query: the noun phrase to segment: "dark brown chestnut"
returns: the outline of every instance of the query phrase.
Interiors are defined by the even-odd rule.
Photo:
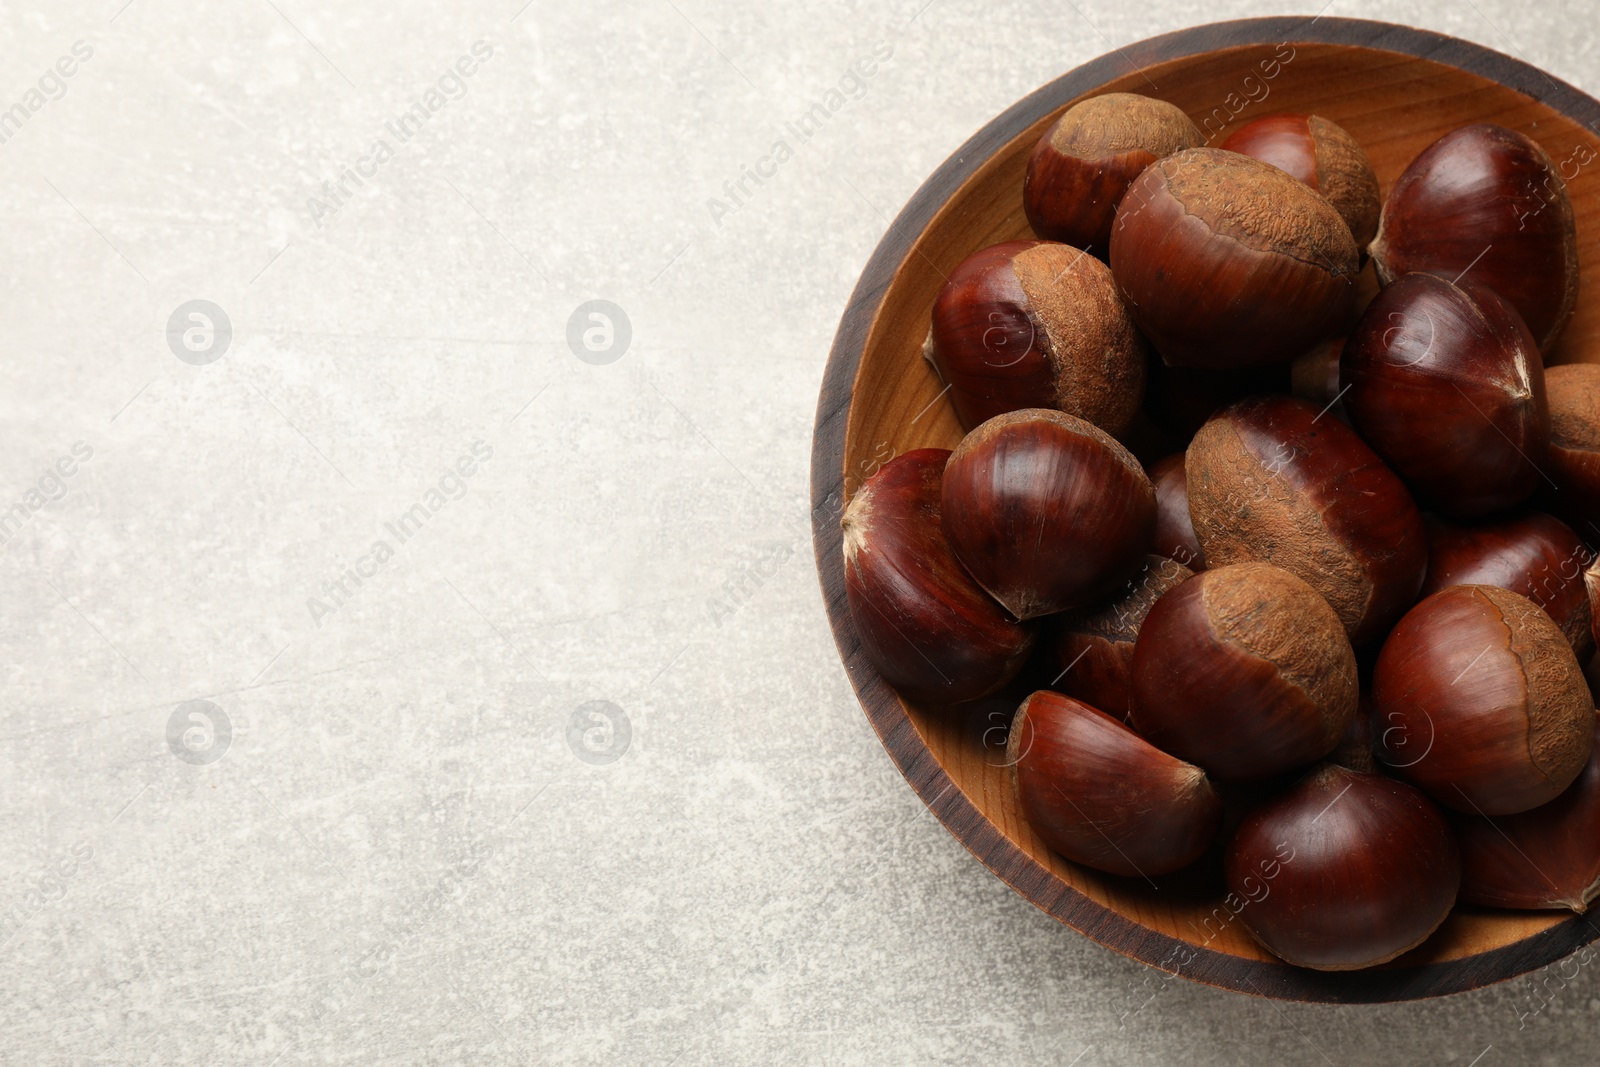
[[[1460,898],[1475,904],[1512,909],[1567,909],[1582,914],[1600,893],[1600,749],[1596,750],[1575,782],[1550,803],[1520,814],[1491,818],[1479,815],[1459,815],[1453,820],[1462,854],[1463,870]]]
[[[1191,570],[1172,559],[1155,555],[1147,556],[1144,566],[1114,599],[1096,609],[1054,617],[1043,639],[1042,657],[1049,673],[1040,679],[1044,687],[1074,697],[1125,721],[1131,712],[1131,672],[1134,649],[1140,626],[1157,599],[1193,575]]]
[[[1280,169],[1244,155],[1198,147],[1156,161],[1135,180],[1118,209],[1110,244],[1110,266],[1135,322],[1167,363],[1179,366],[1226,368],[1285,362],[1341,327],[1354,298],[1359,256],[1348,227],[1327,200]]]
[[[1146,346],[1133,326],[1107,266],[1098,259],[1068,245],[1042,241],[1014,241],[985,248],[964,260],[950,275],[935,301],[926,352],[950,392],[959,420],[969,429],[996,415],[1025,408],[1053,407],[1086,420],[1113,434],[1121,434],[1141,406],[1148,359]]]
[[[1596,652],[1591,596],[1585,577],[1596,556],[1569,526],[1552,516],[1535,512],[1461,526],[1437,520],[1429,520],[1429,568],[1420,594],[1425,597],[1450,586],[1476,584],[1497,586],[1521,594],[1543,607],[1566,636],[1581,664]]]
[[[1341,359],[1347,338],[1340,336],[1319,343],[1297,356],[1291,365],[1291,383],[1288,391],[1294,396],[1317,405],[1348,424],[1350,420],[1343,404],[1344,387],[1341,381]]]
[[[1488,585],[1457,585],[1428,596],[1403,617],[1383,645],[1374,673],[1372,691],[1382,726],[1379,755],[1385,764],[1416,784],[1445,807],[1487,815],[1510,815],[1551,802],[1574,781],[1590,757],[1594,738],[1594,703],[1567,638],[1540,607],[1517,593]]]
[[[1205,560],[1189,513],[1187,479],[1184,454],[1178,453],[1162,459],[1150,469],[1150,476],[1155,490],[1157,514],[1153,551],[1196,571],[1205,570]]]
[[[1160,597],[1141,626],[1132,660],[1133,728],[1155,745],[1226,780],[1262,779],[1312,762],[1334,750],[1356,712],[1359,694],[1356,659],[1339,618],[1310,585],[1284,570],[1263,563],[1243,563],[1206,570]]]
[[[1319,116],[1302,114],[1276,114],[1248,122],[1223,141],[1218,147],[1247,155],[1280,168],[1324,196],[1346,222],[1358,247],[1364,249],[1376,234],[1381,206],[1378,183],[1370,160],[1353,137],[1340,126]]]
[[[1038,236],[1090,250],[1105,259],[1115,211],[1129,185],[1150,163],[1171,153],[1205,144],[1205,136],[1181,110],[1170,103],[1131,93],[1108,93],[1082,101],[1067,110],[1047,130],[1030,157],[1023,185],[1023,205],[1031,226]]]
[[[1140,464],[1122,445],[1091,423],[1055,410],[1027,409],[994,417],[970,432],[955,449],[944,472],[941,520],[951,547],[978,583],[1020,620],[1091,605],[1115,592],[1138,570],[1153,540],[1155,516],[1154,489]]]
[[[1109,715],[1078,700],[1045,690],[1029,696],[1018,709],[1008,738],[1008,758],[1019,803],[1027,823],[1049,847],[1069,860],[1115,874],[1147,877],[1176,871],[1197,859],[1215,838],[1221,815],[1221,800],[1202,770],[1158,750]]]
[[[1564,181],[1544,149],[1523,134],[1496,124],[1477,124],[1449,132],[1424,150],[1397,180],[1383,207],[1378,234],[1369,248],[1381,283],[1387,285],[1411,271],[1429,272],[1455,282],[1469,276],[1504,297],[1522,317],[1541,351],[1549,352],[1569,320],[1576,305],[1579,277],[1574,216]]]
[[[1014,619],[972,580],[950,549],[942,531],[940,509],[941,480],[950,452],[940,449],[921,449],[902,454],[881,467],[851,499],[842,516],[847,604],[867,656],[885,680],[909,700],[941,704],[973,700],[996,691],[1017,674],[1027,658],[1034,642],[1034,629]]]
[[[1483,515],[1521,503],[1538,488],[1549,437],[1549,417],[1542,360],[1532,337],[1511,307],[1485,288],[1462,288],[1433,275],[1412,272],[1393,281],[1369,306],[1349,338],[1341,362],[1345,406],[1354,427],[1379,455],[1436,511],[1458,517]]]
[[[1328,971],[1352,970],[1386,962],[1423,943],[1445,919],[1455,901],[1461,877],[1460,853],[1444,818],[1426,797],[1403,782],[1326,763],[1288,791],[1248,814],[1226,849],[1224,876],[1244,927],[1268,950],[1294,965]]]
[[[1549,491],[1550,507],[1591,544],[1600,545],[1600,364],[1569,364],[1547,369],[1546,376],[1551,425],[1547,470],[1556,487]]]
[[[1190,513],[1209,567],[1254,560],[1276,564],[1306,581],[1329,602],[1357,646],[1378,639],[1414,601],[1426,569],[1426,536],[1421,515],[1403,483],[1350,428],[1308,402],[1288,397],[1259,397],[1237,403],[1217,415],[1197,434],[1186,455]]]

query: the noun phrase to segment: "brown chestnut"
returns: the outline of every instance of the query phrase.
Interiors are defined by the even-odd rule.
[[[1233,405],[1211,419],[1196,436],[1185,456],[1190,513],[1209,568],[1251,560],[1274,563],[1315,587],[1338,615],[1357,646],[1381,637],[1414,600],[1426,569],[1426,537],[1421,515],[1403,483],[1349,427],[1308,402],[1288,397],[1257,397]]]
[[[940,499],[942,475],[950,452],[940,449],[921,449],[902,454],[881,467],[851,499],[842,516],[847,604],[866,655],[886,681],[909,700],[945,704],[973,700],[996,691],[1020,671],[1034,643],[1033,628],[1014,619],[973,581],[947,544],[941,526]]]
[[[1205,570],[1205,560],[1189,513],[1187,479],[1184,454],[1178,453],[1162,459],[1149,470],[1155,493],[1157,513],[1153,551],[1196,571]]]
[[[1138,570],[1153,540],[1155,515],[1154,490],[1140,464],[1122,445],[1091,423],[1055,410],[1027,409],[994,417],[970,432],[953,452],[944,473],[941,520],[951,548],[979,584],[1020,620],[1091,605],[1113,593]]]
[[[1179,585],[1156,601],[1140,628],[1132,661],[1133,728],[1157,746],[1223,779],[1260,779],[1308,764],[1332,752],[1356,714],[1359,693],[1356,659],[1339,618],[1310,585],[1284,570],[1264,563],[1243,563],[1206,570]]]
[[[1549,437],[1549,416],[1542,360],[1533,339],[1514,310],[1486,288],[1462,288],[1434,275],[1414,273],[1396,279],[1376,297],[1352,332],[1341,359],[1345,406],[1354,427],[1377,453],[1435,510],[1458,517],[1484,515],[1527,500],[1538,486]]]
[[[1131,711],[1131,668],[1138,631],[1153,604],[1164,594],[1193,575],[1192,571],[1174,560],[1150,554],[1143,567],[1114,599],[1096,609],[1056,616],[1043,639],[1043,657],[1049,674],[1041,679],[1044,687],[1069,695],[1126,721]]]
[[[1378,183],[1370,160],[1352,136],[1340,126],[1317,115],[1276,114],[1248,122],[1223,141],[1218,147],[1247,155],[1280,168],[1324,196],[1346,222],[1358,247],[1364,249],[1376,234],[1381,206]]]
[[[1576,305],[1579,275],[1573,210],[1562,178],[1545,150],[1523,134],[1495,124],[1479,124],[1460,128],[1439,138],[1410,164],[1391,190],[1382,211],[1378,233],[1370,248],[1381,285],[1387,285],[1411,271],[1429,272],[1456,282],[1468,275],[1505,298],[1521,316],[1542,352],[1549,352],[1569,320]]]
[[[1008,757],[1021,810],[1029,825],[1051,849],[1068,859],[1113,874],[1150,877],[1183,868],[1201,855],[1215,837],[1221,817],[1221,800],[1202,770],[1158,750],[1108,714],[1077,700],[1045,690],[1029,696],[1018,709],[1008,738]]]
[[[1537,512],[1460,526],[1436,520],[1429,521],[1429,567],[1420,595],[1425,597],[1453,585],[1493,585],[1521,594],[1543,607],[1564,633],[1581,664],[1596,652],[1591,594],[1585,577],[1596,556],[1566,523],[1546,514]]]
[[[1068,245],[1041,241],[1015,241],[988,247],[968,257],[950,275],[934,303],[927,353],[950,392],[959,420],[969,429],[996,415],[1024,408],[1055,408],[1084,419],[1115,435],[1123,432],[1141,405],[1148,359],[1146,347],[1133,326],[1107,266],[1098,259]]]
[[[1401,619],[1383,645],[1374,672],[1372,693],[1382,724],[1379,758],[1449,808],[1488,815],[1510,815],[1549,803],[1572,783],[1590,757],[1594,738],[1594,703],[1567,638],[1540,607],[1517,593],[1488,585],[1457,585],[1423,599]]]
[[[1340,336],[1320,342],[1296,357],[1291,366],[1290,394],[1319,406],[1348,424],[1350,420],[1343,404],[1344,389],[1341,379],[1341,359],[1347,338]]]
[[[1600,364],[1569,364],[1547,369],[1546,379],[1551,425],[1547,470],[1556,487],[1549,492],[1552,509],[1590,543],[1600,545]]]
[[[1491,818],[1479,815],[1459,815],[1453,820],[1464,864],[1460,898],[1475,904],[1512,909],[1543,909],[1566,908],[1582,914],[1600,892],[1600,749],[1596,750],[1575,782],[1550,803],[1520,814]]]
[[[1082,101],[1065,111],[1047,130],[1030,157],[1023,185],[1023,208],[1036,235],[1090,250],[1105,259],[1115,211],[1130,183],[1154,160],[1205,143],[1205,137],[1182,110],[1170,103],[1131,93],[1108,93]]]
[[[1110,268],[1128,303],[1133,320],[1168,364],[1222,369],[1286,362],[1342,325],[1354,298],[1358,256],[1349,228],[1327,200],[1280,169],[1244,155],[1198,147],[1156,161],[1135,180],[1118,209],[1110,244]]]
[[[1288,791],[1249,814],[1227,846],[1224,867],[1231,900],[1238,901],[1241,924],[1268,950],[1294,965],[1328,971],[1352,970],[1386,962],[1423,943],[1445,919],[1455,901],[1461,876],[1460,855],[1445,819],[1426,797],[1403,782],[1326,763]]]

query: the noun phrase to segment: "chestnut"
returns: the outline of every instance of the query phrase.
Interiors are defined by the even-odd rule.
[[[1117,211],[1110,243],[1110,268],[1127,301],[1133,320],[1167,363],[1179,366],[1226,368],[1286,362],[1342,325],[1354,298],[1359,256],[1348,226],[1326,199],[1278,168],[1246,156],[1209,148],[1194,148],[1152,163],[1132,184]]]
[[[1308,764],[1332,752],[1356,713],[1359,695],[1356,659],[1339,618],[1312,586],[1286,571],[1264,563],[1241,563],[1205,570],[1165,594],[1152,606],[1139,631],[1132,664],[1133,727],[1153,744],[1224,779],[1260,779]]]
[[[1600,750],[1595,751],[1575,782],[1550,803],[1520,814],[1491,818],[1480,815],[1459,815],[1453,820],[1464,864],[1460,898],[1475,904],[1512,909],[1543,909],[1566,908],[1581,914],[1600,893]]]
[[[1409,272],[1422,271],[1457,281],[1467,275],[1501,295],[1520,314],[1541,351],[1548,353],[1569,321],[1577,302],[1579,275],[1574,215],[1564,181],[1544,149],[1523,134],[1492,123],[1460,128],[1436,140],[1411,163],[1393,187],[1383,207],[1378,232],[1370,247],[1380,283],[1386,286]]]
[[[1344,387],[1341,381],[1341,360],[1347,338],[1340,336],[1318,343],[1295,358],[1291,365],[1289,394],[1316,404],[1348,424],[1350,420],[1343,403]]]
[[[920,449],[898,456],[879,469],[852,498],[841,516],[847,603],[865,653],[884,679],[909,700],[939,704],[959,703],[993,693],[1014,677],[1025,663],[1034,642],[1033,628],[1018,622],[972,580],[947,543],[941,528],[940,499],[942,477],[950,452],[940,449]]]
[[[1352,332],[1341,359],[1345,409],[1360,435],[1435,511],[1455,516],[1475,516],[1505,509],[1528,498],[1538,486],[1549,437],[1549,417],[1542,360],[1533,339],[1514,310],[1486,288],[1464,288],[1431,274],[1411,273],[1396,279],[1375,298]]]
[[[1193,571],[1172,559],[1150,554],[1141,569],[1112,600],[1095,609],[1055,616],[1042,641],[1045,664],[1049,674],[1042,679],[1044,687],[1072,696],[1126,721],[1131,711],[1131,670],[1135,643],[1139,629],[1151,608],[1162,595],[1192,576]]]
[[[1023,184],[1023,206],[1030,224],[1038,236],[1106,255],[1115,211],[1130,183],[1156,159],[1206,143],[1204,135],[1181,109],[1167,102],[1131,93],[1109,93],[1084,100],[1066,110],[1047,130],[1031,154]]]
[[[1042,690],[1029,696],[1017,710],[1008,739],[1008,759],[1019,804],[1027,823],[1051,849],[1071,861],[1114,874],[1146,877],[1176,871],[1198,858],[1215,838],[1221,815],[1221,800],[1203,771],[1155,748],[1108,714],[1076,699]]]
[[[1436,520],[1428,521],[1429,565],[1420,595],[1427,596],[1450,586],[1472,584],[1493,585],[1519,593],[1543,607],[1560,628],[1582,664],[1595,653],[1591,594],[1586,577],[1596,556],[1569,526],[1552,516],[1535,512],[1461,526]]]
[[[1166,457],[1154,465],[1149,472],[1155,491],[1157,515],[1153,551],[1196,571],[1205,570],[1205,560],[1189,513],[1187,479],[1183,453],[1177,453]]]
[[[1556,487],[1549,492],[1551,508],[1591,544],[1600,544],[1600,364],[1569,364],[1547,369],[1546,376],[1551,426],[1547,470]]]
[[[1144,390],[1148,356],[1105,263],[1073,247],[1046,241],[1014,241],[988,247],[968,257],[951,273],[934,304],[926,352],[949,391],[960,422],[969,429],[998,414],[1025,408],[1050,407],[1085,419],[1115,435],[1123,432],[1139,409]]]
[[[1328,971],[1352,970],[1386,962],[1423,943],[1444,921],[1455,901],[1461,878],[1460,852],[1444,818],[1426,797],[1406,783],[1326,763],[1289,790],[1248,814],[1227,847],[1224,866],[1230,901],[1238,901],[1240,922],[1263,947],[1293,965]]]
[[[1358,247],[1364,249],[1376,234],[1381,206],[1378,183],[1370,160],[1352,136],[1340,126],[1320,116],[1300,114],[1276,114],[1254,120],[1237,129],[1218,146],[1222,149],[1244,154],[1280,168],[1324,196],[1346,222]]]
[[[1114,592],[1138,570],[1154,538],[1155,504],[1152,484],[1135,458],[1108,434],[1083,419],[1048,409],[1026,409],[994,417],[967,434],[951,455],[942,480],[942,524],[951,548],[978,583],[1020,620],[1091,605]]]
[[[1511,815],[1551,802],[1572,783],[1590,757],[1594,738],[1594,703],[1568,639],[1540,607],[1518,593],[1488,585],[1455,585],[1425,598],[1401,619],[1381,648],[1371,690],[1381,721],[1379,758],[1446,807],[1488,815]]]
[[[1350,428],[1304,400],[1268,395],[1243,401],[1215,415],[1198,433],[1185,454],[1190,513],[1208,567],[1253,560],[1276,564],[1306,581],[1329,602],[1357,646],[1379,638],[1414,601],[1426,569],[1426,536],[1421,515],[1403,483]]]

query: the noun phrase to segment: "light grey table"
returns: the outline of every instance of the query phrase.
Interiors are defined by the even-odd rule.
[[[0,408],[0,676],[5,680],[0,752],[0,1062],[7,1064],[1110,1064],[1481,1064],[1594,1062],[1600,991],[1591,968],[1450,999],[1388,1008],[1285,1006],[1169,981],[1062,928],[992,877],[923,810],[868,730],[835,655],[810,559],[806,483],[814,399],[835,322],[888,217],[968,134],[1029,90],[1111,47],[1200,20],[1308,10],[1235,3],[818,2],[459,0],[37,0],[0,6],[0,178],[6,237]],[[1411,22],[1510,51],[1594,92],[1595,20],[1585,4],[1466,0],[1388,5],[1338,0],[1327,13]],[[847,102],[811,133],[788,125],[835,89]]]

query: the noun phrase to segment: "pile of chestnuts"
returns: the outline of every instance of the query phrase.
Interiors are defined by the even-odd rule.
[[[1114,92],[1069,107],[1037,143],[1020,193],[1037,237],[976,250],[952,272],[936,299],[923,348],[967,433],[956,448],[907,451],[884,465],[852,497],[842,517],[847,602],[866,657],[904,699],[930,706],[1014,698],[1006,756],[1020,812],[1043,843],[1065,859],[1117,876],[1143,879],[1191,868],[1225,894],[1244,929],[1274,955],[1299,966],[1339,971],[1382,964],[1424,943],[1455,906],[1584,911],[1600,892],[1600,754],[1595,747],[1600,591],[1600,363],[1544,364],[1574,312],[1579,280],[1573,212],[1558,165],[1527,135],[1489,123],[1457,129],[1425,148],[1384,195],[1369,159],[1351,134],[1319,115],[1272,115],[1244,125],[1215,147],[1175,105]]]

